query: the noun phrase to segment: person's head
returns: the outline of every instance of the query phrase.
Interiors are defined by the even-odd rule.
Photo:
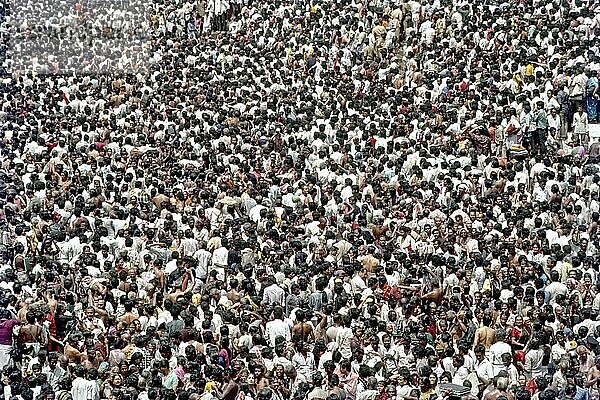
[[[484,360],[485,356],[486,349],[484,348],[486,347],[481,344],[480,344],[476,346],[474,350],[475,355],[478,362],[482,362]]]
[[[403,374],[399,374],[397,378],[398,386],[400,387],[404,386],[408,384],[408,380],[407,376]]]
[[[485,314],[483,315],[483,319],[482,321],[483,325],[487,327],[491,326],[492,319],[490,315],[489,314]]]
[[[48,352],[44,349],[40,349],[37,354],[38,360],[41,364],[44,364],[46,361],[48,356]]]
[[[431,373],[429,376],[430,385],[433,387],[436,387],[438,382],[438,378],[436,374],[435,373]]]
[[[257,395],[257,399],[260,400],[270,400],[273,398],[273,394],[271,389],[269,388],[263,388]]]
[[[568,398],[575,398],[575,397],[577,393],[577,386],[573,383],[568,383],[565,388],[564,390],[565,392],[565,396]]]
[[[498,377],[496,381],[496,388],[500,391],[506,391],[508,387],[508,382],[509,384],[508,378],[504,377]]]
[[[505,330],[500,328],[501,329],[496,329],[496,337],[498,341],[504,341],[506,337],[506,332]]]
[[[81,365],[76,365],[73,369],[73,375],[78,378],[83,378],[85,374],[85,370],[83,366]]]
[[[349,361],[348,360],[344,360],[340,362],[339,367],[340,371],[343,376],[346,376],[351,370],[351,366]]]
[[[48,356],[48,364],[51,369],[56,367],[57,363],[58,365],[59,355],[55,352],[51,352]]]
[[[116,373],[112,375],[111,381],[113,386],[115,387],[119,387],[123,384],[123,380],[122,376],[118,373]]]
[[[323,365],[323,369],[324,369],[328,376],[332,374],[333,374],[334,370],[335,370],[336,366],[335,362],[332,360],[327,360]]]
[[[390,348],[392,343],[392,339],[390,335],[386,333],[382,337],[382,343],[385,348],[388,349]]]
[[[279,306],[275,306],[273,310],[273,318],[276,319],[283,319],[283,314],[284,316],[283,310],[284,309]]]

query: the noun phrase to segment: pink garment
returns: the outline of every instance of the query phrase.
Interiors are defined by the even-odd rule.
[[[18,325],[21,321],[14,319],[7,320],[0,320],[0,345],[12,345],[12,334],[14,326]]]
[[[229,353],[225,350],[227,349],[221,349],[221,350],[218,354],[218,355],[223,357],[224,363],[224,368],[226,368],[226,369],[230,367]]]

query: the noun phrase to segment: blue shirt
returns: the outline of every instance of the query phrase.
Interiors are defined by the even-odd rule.
[[[589,391],[579,387],[577,387],[577,390],[573,400],[589,400],[589,395],[590,397]]]

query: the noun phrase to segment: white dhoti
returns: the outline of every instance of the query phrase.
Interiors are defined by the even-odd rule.
[[[10,345],[0,345],[0,371],[4,369],[5,366],[9,364],[11,356],[10,355],[11,349],[12,351],[12,346]]]

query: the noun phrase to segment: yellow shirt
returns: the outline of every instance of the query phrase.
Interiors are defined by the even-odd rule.
[[[534,73],[534,68],[532,64],[528,64],[525,69],[525,75],[528,76],[532,76]]]

